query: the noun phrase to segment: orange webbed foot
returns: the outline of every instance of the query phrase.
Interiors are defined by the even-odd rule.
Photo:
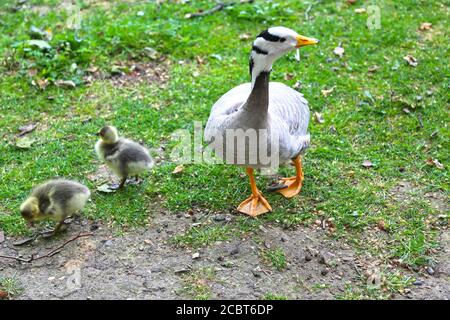
[[[252,217],[255,217],[264,213],[272,211],[272,209],[270,205],[260,192],[259,191],[258,195],[252,195],[245,200],[238,206],[237,210]]]
[[[282,184],[286,186],[286,187],[275,191],[281,193],[284,197],[289,198],[296,196],[301,190],[302,186],[302,184],[301,180],[296,177],[293,177],[289,178],[282,178],[280,182],[280,184]]]

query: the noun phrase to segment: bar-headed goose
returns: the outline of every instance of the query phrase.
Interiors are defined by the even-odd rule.
[[[267,154],[272,159],[276,156],[277,164],[293,160],[296,168],[296,177],[282,179],[283,188],[277,191],[286,197],[292,197],[300,192],[303,177],[300,153],[308,147],[310,137],[307,131],[309,120],[309,111],[308,104],[303,95],[282,83],[274,82],[269,82],[269,77],[274,61],[286,53],[306,45],[318,44],[318,40],[302,36],[290,29],[283,27],[273,27],[260,33],[253,43],[249,64],[251,83],[242,84],[225,93],[213,106],[205,130],[205,139],[218,156],[230,163],[245,166],[250,180],[252,195],[241,203],[237,210],[253,217],[273,210],[256,186],[254,176],[254,168],[270,167],[274,164],[262,159],[262,155]],[[243,144],[235,146],[235,141],[244,138]],[[252,140],[252,131],[256,133],[258,139]]]
[[[41,220],[48,219],[58,222],[58,223],[52,234],[56,234],[64,224],[64,220],[78,211],[82,210],[90,196],[90,190],[84,185],[74,181],[61,179],[54,179],[46,182],[35,187],[28,198],[20,205],[20,210],[22,217],[30,223]]]
[[[116,128],[112,126],[104,126],[97,134],[100,138],[95,146],[95,150],[100,160],[105,162],[110,169],[121,179],[119,188],[123,187],[128,177],[133,175],[138,180],[138,175],[143,173],[152,168],[154,163],[147,149],[134,141],[120,137],[119,136]]]

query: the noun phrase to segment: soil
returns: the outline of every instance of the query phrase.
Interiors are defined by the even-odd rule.
[[[33,253],[37,255],[47,253],[81,231],[93,230],[94,236],[79,239],[69,244],[59,253],[51,257],[29,263],[23,263],[7,259],[0,259],[0,275],[18,279],[24,292],[15,299],[178,299],[191,298],[184,289],[186,278],[207,268],[214,271],[214,278],[202,281],[209,287],[211,299],[260,299],[269,293],[293,299],[334,299],[344,293],[346,283],[359,284],[364,274],[356,254],[347,244],[330,238],[323,230],[301,227],[291,230],[284,230],[276,226],[267,225],[250,238],[221,242],[196,250],[177,246],[169,239],[191,227],[193,220],[158,211],[149,227],[132,231],[122,236],[115,235],[112,230],[91,221],[75,219],[64,234],[52,239],[40,239],[19,248],[12,245],[18,238],[7,238],[0,246],[2,254],[26,257]],[[437,256],[434,276],[421,274],[415,276],[421,279],[421,284],[412,286],[405,294],[392,297],[398,299],[450,299],[449,273],[450,237],[447,232],[442,234],[443,250]],[[260,249],[279,247],[284,250],[288,264],[287,270],[278,271],[260,259]],[[219,224],[234,217],[230,216]]]

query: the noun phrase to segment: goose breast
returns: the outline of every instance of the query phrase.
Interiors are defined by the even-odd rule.
[[[279,138],[279,154],[281,162],[285,162],[295,157],[308,147],[309,143],[309,135],[307,131],[308,127],[310,114],[307,101],[302,94],[281,83],[275,82],[269,82],[269,103],[265,125],[269,132],[275,132]],[[213,106],[205,130],[205,139],[209,144],[217,133],[224,134],[226,129],[247,129],[252,128],[252,120],[261,116],[258,114],[245,112],[242,108],[251,92],[251,83],[246,83],[235,87],[223,95]]]

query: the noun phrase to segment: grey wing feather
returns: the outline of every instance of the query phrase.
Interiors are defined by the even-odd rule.
[[[307,101],[302,94],[281,83],[271,82],[269,92],[269,114],[277,116],[288,125],[290,135],[295,136],[301,136],[306,135],[309,122],[309,118],[310,114]]]
[[[77,194],[84,194],[89,195],[90,193],[89,189],[85,186],[77,182],[63,179],[55,179],[47,182],[39,186],[34,189],[33,194],[35,196],[39,199],[40,208],[41,212],[46,213],[51,209],[51,202],[57,203],[64,211],[67,206],[68,202]]]

